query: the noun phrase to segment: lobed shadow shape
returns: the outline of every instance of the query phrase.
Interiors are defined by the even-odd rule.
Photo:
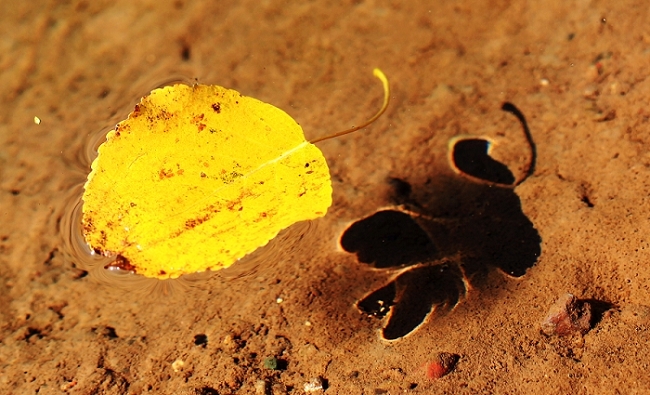
[[[346,230],[340,241],[342,248],[349,252],[356,251],[359,262],[372,264],[376,268],[393,268],[407,266],[434,259],[439,253],[427,233],[405,213],[399,211],[387,210],[378,212],[364,220],[356,222]],[[374,237],[366,237],[371,234]]]
[[[477,138],[458,141],[453,147],[452,158],[457,168],[463,172],[478,178],[495,183],[502,184],[511,185],[515,183],[515,177],[506,166],[490,157],[488,153],[490,146],[490,142],[482,139]]]
[[[412,332],[434,311],[447,311],[454,307],[469,288],[483,286],[490,270],[497,269],[513,277],[520,277],[535,264],[541,252],[541,238],[531,222],[522,212],[519,198],[512,189],[476,183],[458,176],[433,179],[427,185],[413,188],[401,180],[391,180],[394,190],[393,199],[399,206],[409,208],[408,213],[398,210],[382,210],[352,224],[341,236],[340,243],[344,250],[357,255],[359,262],[381,270],[394,271],[395,275],[386,285],[370,293],[355,305],[362,312],[379,317],[388,316],[388,321],[382,331],[382,336],[389,340],[398,339]],[[412,198],[412,189],[423,198]]]

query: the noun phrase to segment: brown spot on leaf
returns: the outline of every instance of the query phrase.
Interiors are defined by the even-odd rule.
[[[172,170],[164,169],[165,168],[161,169],[159,173],[159,177],[161,180],[166,178],[170,178],[174,176],[174,174]]]
[[[263,212],[259,214],[258,218],[253,221],[258,222],[260,222],[264,220],[264,219],[268,217],[268,216],[267,212]]]
[[[211,105],[214,111],[218,113],[220,113],[221,110],[220,103],[214,103]]]
[[[192,229],[210,219],[210,215],[207,214],[202,217],[199,217],[194,219],[190,219],[186,221],[185,226],[186,229]]]
[[[106,239],[106,232],[103,230],[101,230],[100,233],[100,241],[102,245],[105,245]]]
[[[132,265],[128,259],[123,256],[118,254],[115,260],[104,267],[106,269],[117,270],[121,270],[135,273],[136,267]]]
[[[90,234],[94,231],[95,227],[92,218],[90,218],[86,217],[82,224],[83,230],[85,234]]]
[[[200,114],[195,116],[194,116],[191,121],[191,123],[196,125],[200,133],[204,128],[205,130],[206,125],[200,122],[204,119],[204,114]]]
[[[167,120],[171,118],[172,116],[173,115],[169,112],[165,110],[161,110],[160,116],[157,118],[159,119],[163,118],[161,119]]]

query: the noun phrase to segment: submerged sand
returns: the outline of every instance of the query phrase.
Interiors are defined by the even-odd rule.
[[[4,394],[235,394],[300,394],[308,391],[332,394],[499,394],[513,393],[630,394],[650,392],[649,303],[650,166],[647,64],[650,59],[650,11],[643,1],[542,2],[399,2],[369,0],[352,2],[210,1],[182,2],[5,2],[0,5],[0,288],[0,392]],[[237,273],[208,275],[164,285],[97,273],[75,249],[71,223],[96,145],[148,90],[175,81],[217,84],[273,104],[293,116],[311,139],[344,129],[370,116],[380,103],[381,91],[370,71],[381,66],[394,88],[388,113],[365,131],[320,144],[334,180],[334,204],[325,218],[288,231]],[[464,135],[491,142],[490,157],[508,167],[495,167],[497,174],[526,179],[515,187],[483,182],[455,171],[449,162],[449,140]],[[554,300],[568,292],[596,307],[590,331],[562,338],[541,333],[541,323]],[[526,177],[532,154],[519,120],[501,107],[508,101],[526,118],[537,157],[530,177]],[[451,373],[434,380],[431,366],[441,352],[460,357]]]

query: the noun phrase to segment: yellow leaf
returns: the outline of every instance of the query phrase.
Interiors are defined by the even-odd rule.
[[[288,114],[273,106],[218,86],[194,85],[175,85],[155,90],[141,100],[127,119],[119,123],[100,147],[85,185],[82,223],[85,240],[96,253],[117,257],[114,266],[154,278],[174,278],[184,274],[225,268],[252,251],[266,244],[283,229],[299,221],[314,219],[323,216],[332,202],[332,190],[328,166],[320,150],[305,139],[302,129]]]

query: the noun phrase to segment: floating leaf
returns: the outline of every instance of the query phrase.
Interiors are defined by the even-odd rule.
[[[85,185],[82,223],[85,240],[95,252],[117,258],[111,266],[158,278],[174,278],[184,274],[225,268],[252,251],[266,244],[283,229],[299,221],[314,219],[323,216],[332,202],[332,190],[328,167],[322,152],[306,139],[300,126],[286,113],[273,106],[218,86],[193,85],[175,85],[155,90],[141,100],[127,119],[119,123],[100,147]],[[382,109],[370,122],[382,113],[388,100],[387,82],[381,71],[374,74],[383,81],[386,95]],[[365,127],[368,123],[341,133],[347,133]]]

